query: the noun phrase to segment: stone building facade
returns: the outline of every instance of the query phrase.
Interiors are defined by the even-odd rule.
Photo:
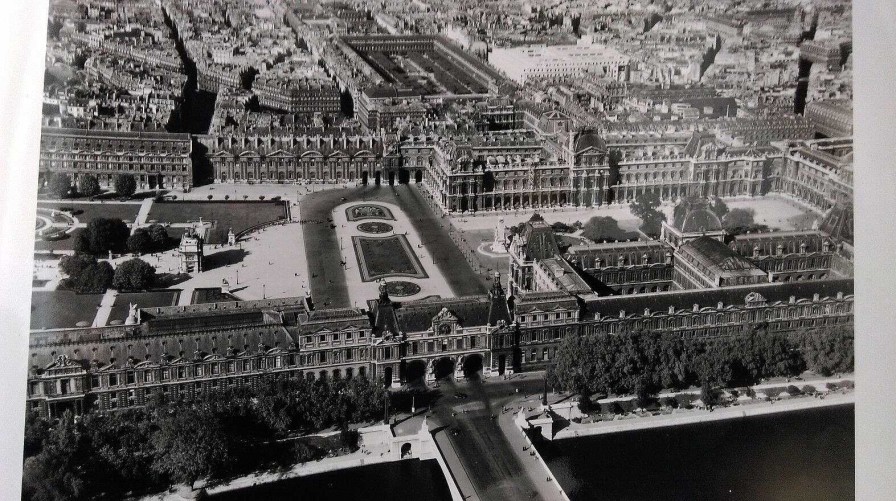
[[[41,142],[39,167],[40,183],[44,183],[48,174],[60,173],[70,175],[75,185],[81,176],[95,175],[101,186],[112,187],[118,174],[130,174],[135,177],[138,189],[189,189],[193,184],[193,173],[191,160],[192,144],[189,134],[154,132],[131,132],[43,127],[41,131]]]
[[[594,334],[624,335],[635,332],[676,332],[688,338],[744,335],[758,328],[785,333],[807,328],[853,324],[852,281],[840,279],[790,283],[772,283],[638,295],[605,296],[554,291],[518,293],[510,304],[498,281],[488,295],[449,299],[392,302],[384,291],[368,304],[368,312],[355,308],[309,311],[303,298],[229,302],[141,309],[141,322],[133,325],[35,331],[30,334],[27,391],[28,409],[51,419],[68,410],[78,414],[94,411],[111,411],[145,405],[150,399],[188,400],[228,388],[257,385],[263,378],[346,378],[364,376],[382,379],[385,385],[398,386],[413,378],[460,377],[479,371],[484,377],[547,368],[564,336]]]

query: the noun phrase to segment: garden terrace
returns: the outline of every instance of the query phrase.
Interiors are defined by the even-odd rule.
[[[68,328],[75,328],[79,322],[87,322],[87,325],[92,325],[102,298],[104,294],[79,294],[72,291],[58,290],[56,291],[33,291],[31,307],[31,330],[38,330]]]
[[[280,220],[285,220],[287,216],[287,207],[284,201],[185,201],[183,202],[157,202],[153,204],[147,219],[150,222],[178,224],[198,222],[200,218],[205,222],[212,223],[212,227],[208,234],[206,243],[213,244],[226,243],[228,231],[232,229],[235,234],[245,230],[262,224]]]

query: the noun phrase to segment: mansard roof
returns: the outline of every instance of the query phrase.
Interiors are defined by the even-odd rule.
[[[572,310],[578,308],[578,301],[576,297],[571,294],[564,291],[544,291],[542,292],[521,292],[517,295],[514,307],[514,312],[516,315],[535,312],[548,312],[558,310]]]
[[[40,333],[39,338],[32,334],[29,365],[41,369],[54,368],[59,357],[64,355],[70,362],[86,368],[93,364],[98,368],[111,367],[124,367],[130,358],[131,363],[149,362],[155,364],[206,359],[210,355],[226,356],[244,353],[268,353],[277,348],[288,349],[295,341],[283,326],[267,325],[266,326],[198,332],[192,331],[171,332],[159,335],[136,336],[127,334],[121,327],[104,327],[79,330],[75,332],[68,330]]]
[[[777,302],[788,302],[791,296],[797,299],[811,299],[815,293],[821,298],[834,297],[841,292],[844,296],[853,295],[853,279],[833,279],[829,280],[797,282],[779,282],[708,289],[681,290],[656,293],[612,296],[598,296],[594,294],[582,296],[588,316],[593,317],[596,312],[604,316],[618,316],[620,311],[639,314],[648,309],[652,311],[667,311],[671,308],[677,310],[693,310],[693,305],[715,308],[720,302],[727,306],[743,306],[747,304],[747,298],[750,293],[758,293],[770,304]]]
[[[476,295],[449,299],[435,298],[399,304],[395,310],[396,320],[401,331],[406,333],[426,331],[431,328],[434,319],[439,316],[443,309],[457,319],[460,326],[467,327],[486,326],[489,322],[489,311],[492,301],[485,295]]]
[[[766,275],[763,271],[751,262],[721,242],[710,237],[702,236],[682,245],[677,251],[679,255],[687,256],[717,274],[722,275]]]
[[[526,223],[525,227],[522,233],[522,239],[526,245],[526,260],[538,259],[540,260],[558,256],[560,252],[553,230],[548,224],[543,221],[531,221]]]

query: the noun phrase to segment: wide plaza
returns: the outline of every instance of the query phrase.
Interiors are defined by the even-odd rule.
[[[209,289],[222,288],[226,297],[245,299],[311,296],[316,307],[366,307],[366,301],[377,297],[380,284],[385,281],[392,297],[402,301],[434,296],[449,298],[484,293],[494,272],[506,273],[509,257],[493,248],[496,226],[512,227],[531,218],[535,211],[442,215],[414,185],[381,186],[331,185],[281,185],[205,186],[158,201],[152,198],[127,202],[103,201],[40,201],[36,229],[36,251],[42,252],[35,265],[35,291],[44,295],[33,298],[43,324],[34,328],[74,327],[76,323],[98,325],[122,322],[132,301],[140,307],[189,304]],[[59,282],[58,255],[70,253],[75,234],[97,217],[118,217],[134,228],[160,222],[175,240],[202,221],[206,232],[203,272],[181,273],[177,248],[140,257],[154,266],[162,279],[157,292],[67,297],[56,297]],[[753,209],[756,223],[783,231],[811,228],[819,215],[796,200],[777,196],[726,200],[728,207]],[[583,223],[594,217],[611,217],[617,221],[621,230],[645,239],[637,230],[640,223],[627,206],[612,205],[598,208],[560,208],[536,211],[549,223]],[[68,238],[43,242],[37,234],[41,228],[68,231]],[[229,229],[240,235],[235,245],[227,245],[226,236]],[[133,257],[127,254],[112,258],[113,266]],[[660,207],[671,218],[672,204]],[[582,241],[576,233],[563,236]]]

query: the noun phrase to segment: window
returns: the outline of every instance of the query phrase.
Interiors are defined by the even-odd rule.
[[[471,336],[469,339],[470,343],[469,344],[471,349],[475,349],[476,347],[476,340],[477,340],[476,336]]]
[[[144,381],[149,383],[154,381],[154,375],[153,371],[148,370],[144,372]]]
[[[392,352],[391,347],[385,347],[383,350],[383,355],[384,359],[391,359],[392,357]]]
[[[161,377],[162,381],[168,381],[170,378],[170,371],[167,369],[163,369]]]
[[[134,371],[127,371],[126,374],[126,384],[130,385],[135,384],[136,377]]]
[[[100,378],[97,376],[91,376],[90,381],[90,387],[93,388],[99,388],[100,386]]]
[[[311,344],[312,342],[312,336],[306,336],[305,339],[305,343],[307,344]]]
[[[339,335],[338,333],[334,333],[333,335],[332,333],[332,341],[339,341]]]
[[[117,386],[118,384],[118,379],[117,374],[110,374],[109,377],[109,386]]]
[[[63,379],[59,382],[61,383],[60,388],[60,394],[62,395],[66,395],[70,393],[70,381],[67,379]]]

